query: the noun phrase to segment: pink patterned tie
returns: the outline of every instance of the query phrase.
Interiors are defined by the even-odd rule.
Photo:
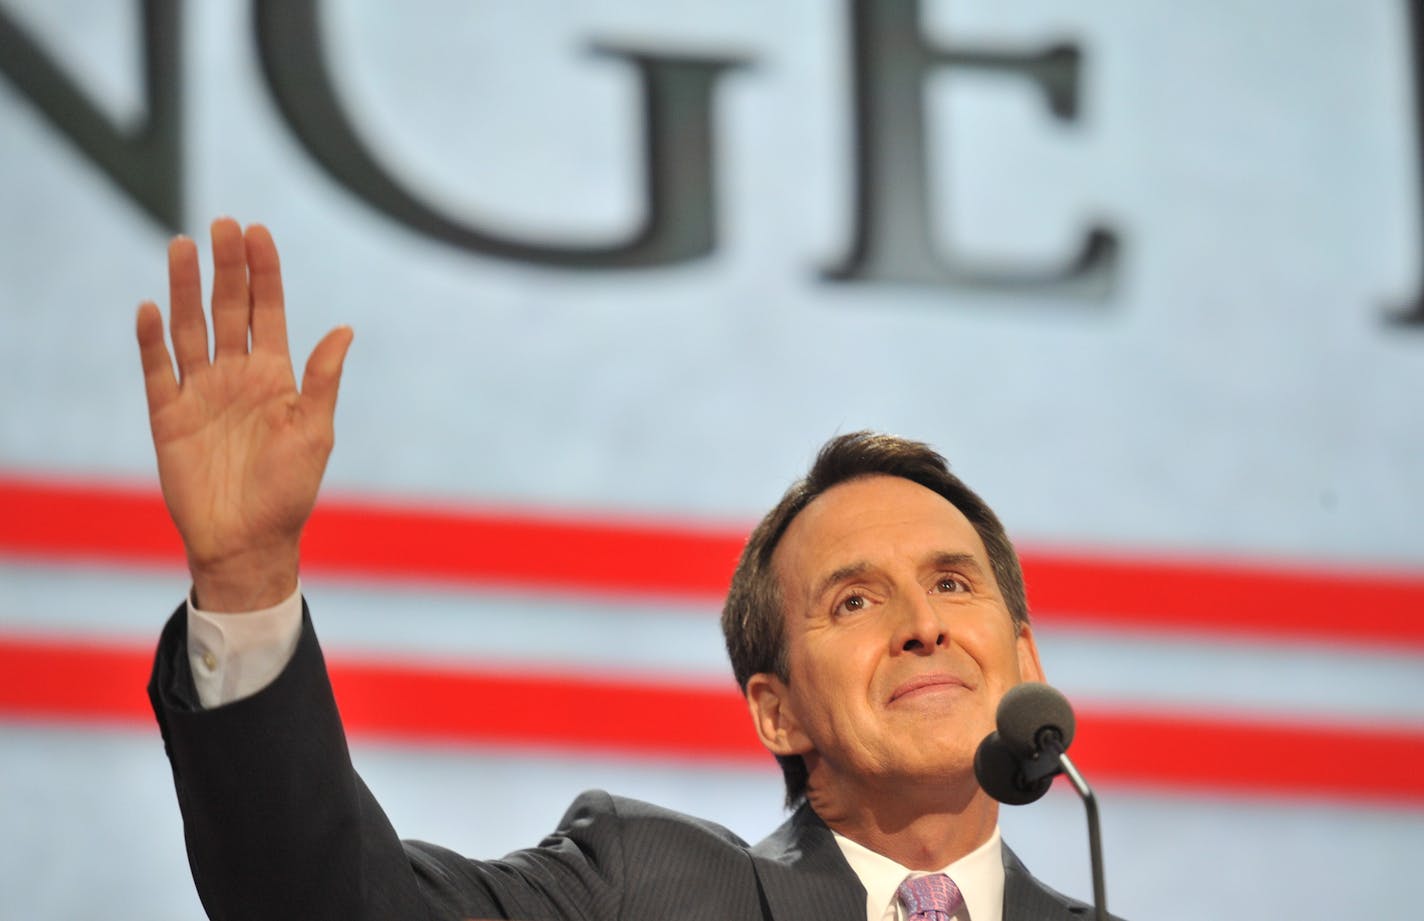
[[[950,921],[951,917],[963,904],[963,897],[958,887],[946,874],[937,874],[907,879],[897,888],[897,897],[905,908],[907,921]]]

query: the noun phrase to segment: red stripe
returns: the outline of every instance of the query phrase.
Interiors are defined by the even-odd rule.
[[[688,525],[581,520],[575,517],[471,509],[449,510],[351,502],[323,502],[311,520],[303,541],[304,563],[333,572],[523,586],[720,599],[724,595],[746,534],[743,530],[716,530]]]
[[[746,533],[742,528],[606,520],[471,508],[444,509],[352,499],[324,499],[307,528],[303,563],[309,573],[626,594],[669,596],[709,602],[721,600]],[[1424,572],[1390,573],[1221,561],[1143,559],[1029,550],[1023,556],[1033,609],[1047,623],[1099,625],[1115,628],[1178,629],[1351,642],[1424,650]],[[0,476],[0,553],[47,559],[181,565],[183,551],[158,494],[153,490],[56,482]]]
[[[1322,724],[1217,715],[1203,717],[1171,714],[1088,709],[1081,717],[1071,755],[1093,781],[1121,781],[1167,787],[1256,794],[1321,796],[1373,800],[1401,800],[1424,806],[1424,773],[1417,768],[1424,756],[1424,729]]]
[[[580,679],[339,659],[330,666],[344,719],[353,736],[413,742],[471,744],[769,764],[754,738],[745,706],[733,689],[610,680]],[[1424,762],[1424,730],[1297,724],[1266,720],[1119,712],[1089,708],[1080,714],[1074,758],[1093,781],[1125,782],[1163,788],[1395,801],[1424,807],[1424,774],[1413,767]],[[0,714],[10,718],[150,724],[145,695],[150,649],[13,637],[0,639]]]
[[[0,552],[56,558],[141,563],[183,563],[182,545],[167,514],[162,498],[155,490],[137,488],[28,479],[14,476],[0,476]]]
[[[152,717],[145,691],[153,650],[128,646],[114,646],[85,641],[0,637],[0,714],[13,717],[112,722],[151,722]]]
[[[1251,565],[1242,561],[1168,560],[1093,557],[1061,553],[1027,552],[1023,559],[1031,606],[1050,622],[1066,621],[1120,628],[1181,629],[1249,635],[1282,636],[1336,642],[1360,642],[1424,650],[1424,574],[1350,571],[1321,566],[1291,565]]]

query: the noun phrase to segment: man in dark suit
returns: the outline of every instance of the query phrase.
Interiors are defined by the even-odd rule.
[[[1034,881],[998,838],[997,805],[974,781],[973,755],[1005,690],[1022,680],[1042,679],[1017,559],[994,513],[923,444],[863,432],[834,439],[749,538],[723,612],[723,632],[757,734],[782,765],[792,817],[768,839],[751,848],[720,826],[600,792],[584,793],[545,842],[497,861],[473,861],[423,842],[401,842],[352,767],[311,621],[298,591],[299,542],[329,455],[338,381],[352,331],[334,329],[313,350],[299,391],[292,376],[276,250],[265,229],[222,220],[213,224],[212,355],[208,347],[194,243],[176,239],[169,249],[172,358],[156,304],[141,306],[137,326],[163,494],[186,547],[194,590],[163,631],[150,691],[173,767],[194,878],[213,918],[755,918],[878,921],[939,916],[986,921],[1071,918],[1085,909]]]

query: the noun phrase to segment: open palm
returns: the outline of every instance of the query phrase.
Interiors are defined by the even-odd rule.
[[[178,237],[169,246],[172,357],[165,342],[161,312],[152,301],[140,305],[137,326],[152,431],[164,499],[183,539],[202,605],[216,610],[260,608],[294,589],[301,531],[312,510],[333,442],[333,418],[342,365],[353,335],[348,327],[335,328],[320,341],[308,360],[299,392],[292,372],[278,255],[270,234],[258,224],[244,231],[231,219],[220,219],[211,226],[214,265],[211,357],[195,244]]]

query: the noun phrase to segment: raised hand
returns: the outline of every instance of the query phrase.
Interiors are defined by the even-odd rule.
[[[334,328],[317,344],[307,362],[300,391],[296,387],[287,340],[285,313],[278,255],[269,232],[258,224],[243,230],[232,219],[218,219],[211,226],[214,273],[211,314],[214,347],[210,358],[195,243],[180,236],[169,245],[170,329],[177,374],[164,339],[163,320],[157,305],[149,300],[138,308],[137,327],[151,426],[164,499],[183,540],[199,606],[214,611],[244,611],[270,606],[290,594],[296,585],[301,531],[313,508],[333,442],[333,420],[342,366],[353,335],[349,327]]]

